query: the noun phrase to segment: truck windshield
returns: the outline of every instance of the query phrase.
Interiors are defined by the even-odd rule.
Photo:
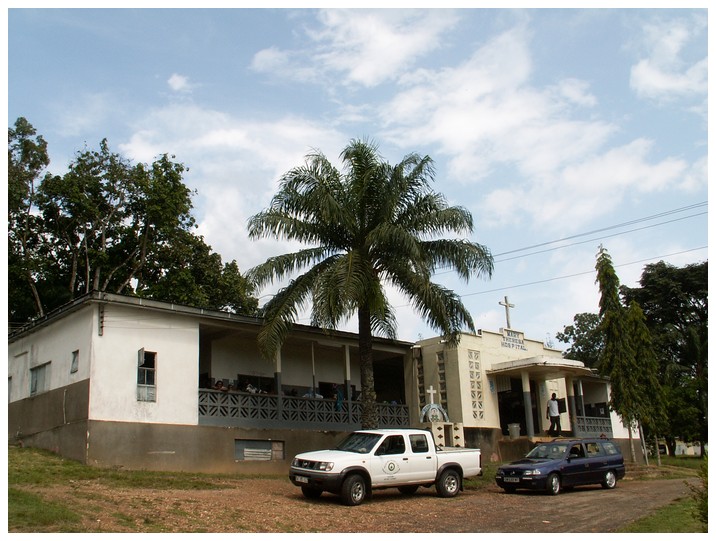
[[[370,452],[375,446],[382,436],[379,434],[356,432],[351,434],[337,446],[337,449],[343,451],[365,454]]]

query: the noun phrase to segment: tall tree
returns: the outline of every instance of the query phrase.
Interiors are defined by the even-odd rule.
[[[92,290],[140,295],[213,309],[224,309],[254,315],[257,303],[249,284],[240,273],[235,261],[225,264],[193,230],[191,192],[183,182],[185,167],[165,153],[150,164],[134,164],[110,150],[106,139],[101,142],[98,149],[78,152],[63,176],[45,173],[48,162],[46,142],[23,117],[8,131],[8,227],[9,231],[8,264],[9,290],[8,316],[11,324],[20,325]]]
[[[621,293],[627,301],[636,300],[643,308],[647,325],[650,329],[659,362],[660,377],[665,391],[669,426],[666,432],[666,439],[671,451],[674,452],[676,437],[688,441],[698,440],[702,442],[708,442],[708,262],[693,264],[678,268],[662,261],[645,267],[640,280],[640,287],[634,288],[621,287]]]
[[[38,254],[41,239],[38,234],[37,199],[37,188],[42,175],[49,163],[47,144],[43,138],[25,118],[21,117],[16,120],[14,128],[9,128],[8,133],[8,285],[9,304],[25,317],[34,313],[43,316],[44,312],[40,294],[37,288],[35,278],[42,268],[44,261]]]
[[[239,271],[236,261],[224,264],[220,255],[213,252],[210,246],[205,243],[203,238],[186,231],[178,232],[173,243],[161,246],[154,250],[148,263],[138,275],[139,281],[135,290],[138,295],[204,308],[224,310],[245,315],[257,315],[258,300],[252,296],[253,292],[251,285]]]
[[[249,219],[249,234],[252,239],[271,237],[302,242],[310,247],[292,253],[273,257],[250,271],[249,276],[259,289],[274,280],[286,280],[296,271],[306,270],[277,293],[265,306],[266,323],[259,336],[260,348],[271,359],[283,342],[301,307],[312,301],[312,324],[329,330],[337,328],[341,321],[357,313],[363,414],[362,427],[375,428],[378,422],[373,374],[372,339],[374,333],[393,338],[396,332],[396,320],[383,286],[390,283],[409,298],[417,312],[454,344],[459,340],[459,331],[465,327],[474,330],[472,318],[456,293],[430,280],[436,268],[453,268],[464,281],[475,275],[491,276],[494,260],[485,246],[458,238],[440,238],[444,233],[470,234],[473,228],[472,217],[466,209],[448,205],[444,197],[429,187],[434,178],[433,161],[428,157],[411,153],[396,165],[390,165],[380,156],[376,145],[368,141],[352,140],[341,153],[344,170],[339,172],[321,152],[309,153],[304,164],[285,173],[269,208]]]
[[[634,383],[637,387],[635,394],[637,398],[634,405],[635,417],[640,421],[640,428],[651,433],[655,437],[664,434],[666,429],[666,395],[659,379],[659,369],[657,356],[653,346],[652,336],[646,324],[646,319],[643,311],[637,302],[632,300],[628,306],[626,315],[629,335],[633,346],[638,369]]]
[[[635,349],[632,343],[626,312],[619,299],[619,280],[613,266],[611,258],[606,249],[600,247],[596,262],[597,278],[600,292],[599,313],[601,320],[601,328],[604,334],[604,347],[600,360],[600,373],[609,378],[611,389],[610,406],[621,418],[628,429],[632,461],[636,461],[632,435],[632,429],[638,420],[641,395],[638,383],[638,368]]]
[[[133,165],[117,154],[110,151],[107,141],[103,139],[98,150],[88,150],[78,153],[65,176],[48,176],[41,184],[42,197],[39,204],[46,228],[51,234],[47,257],[54,260],[65,282],[68,298],[95,290],[124,293],[141,268],[145,265],[148,251],[158,245],[169,242],[178,231],[186,231],[194,223],[189,189],[182,183],[183,165],[171,161],[167,155],[162,156],[149,167],[142,164]]]
[[[604,338],[600,325],[601,321],[599,315],[592,313],[580,313],[573,316],[574,323],[564,327],[563,331],[556,333],[556,338],[561,342],[570,344],[563,354],[567,358],[583,362],[587,367],[594,368],[598,368],[599,364],[599,359],[604,346]]]

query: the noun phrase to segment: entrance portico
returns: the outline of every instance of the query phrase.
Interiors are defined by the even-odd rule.
[[[584,377],[593,377],[592,371],[581,362],[567,359],[563,359],[542,355],[537,356],[495,363],[486,372],[487,376],[496,380],[517,379],[521,382],[522,396],[526,434],[530,439],[536,436],[535,427],[540,432],[544,431],[544,412],[546,408],[546,401],[551,393],[547,389],[547,382],[557,382],[564,379],[567,398],[564,409],[568,415],[568,422],[563,424],[563,429],[577,434],[580,423],[577,420],[577,404],[575,398],[574,380]],[[539,390],[533,388],[530,382],[534,382]],[[503,416],[502,410],[499,417]]]

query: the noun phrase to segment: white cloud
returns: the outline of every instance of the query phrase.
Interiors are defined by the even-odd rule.
[[[348,10],[332,9],[319,12],[320,27],[306,31],[312,42],[311,46],[293,52],[272,47],[259,51],[253,58],[251,66],[254,70],[304,82],[308,81],[335,86],[339,84],[356,84],[367,87],[373,87],[389,80],[396,80],[413,67],[416,59],[439,47],[441,36],[457,22],[454,12],[442,10],[370,10],[354,9]]]
[[[521,220],[544,227],[546,231],[571,230],[607,214],[629,196],[699,185],[699,168],[685,178],[689,166],[684,160],[666,157],[651,163],[651,142],[641,138],[610,146],[610,139],[619,131],[617,126],[597,117],[583,116],[584,109],[593,109],[598,103],[587,82],[569,77],[541,89],[531,82],[532,62],[529,50],[529,29],[519,26],[490,40],[461,65],[432,72],[424,70],[414,78],[404,81],[405,89],[381,110],[385,127],[382,137],[401,147],[435,144],[448,160],[447,177],[467,187],[488,180],[496,185],[482,187],[483,193],[477,212],[483,224],[495,227]]]
[[[708,78],[708,58],[691,58],[687,53],[688,46],[706,31],[706,19],[701,17],[695,17],[691,19],[672,20],[651,23],[644,26],[642,39],[646,57],[641,59],[632,67],[630,84],[633,90],[641,97],[660,100],[689,97],[705,97],[707,92]]]
[[[191,92],[192,86],[189,82],[188,77],[179,74],[173,73],[167,81],[168,85],[175,92],[186,93]]]
[[[334,164],[340,149],[348,141],[348,137],[314,121],[299,117],[285,117],[262,121],[241,120],[225,113],[188,104],[175,104],[150,112],[135,124],[134,133],[127,143],[120,147],[123,154],[135,161],[150,162],[163,153],[170,153],[189,168],[184,181],[189,187],[198,191],[195,201],[198,231],[224,260],[236,259],[241,269],[246,269],[283,250],[296,248],[271,240],[254,242],[248,241],[246,225],[249,217],[267,206],[276,189],[280,176],[291,168],[302,164],[305,156],[313,147],[320,148]]]

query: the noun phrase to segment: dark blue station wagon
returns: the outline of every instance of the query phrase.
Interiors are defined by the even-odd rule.
[[[604,439],[556,439],[552,441],[540,443],[529,452],[524,458],[499,467],[495,478],[497,485],[510,494],[518,489],[542,490],[556,496],[564,487],[593,484],[600,484],[605,488],[615,488],[618,479],[624,478],[625,470],[623,457],[619,448],[614,442]]]

